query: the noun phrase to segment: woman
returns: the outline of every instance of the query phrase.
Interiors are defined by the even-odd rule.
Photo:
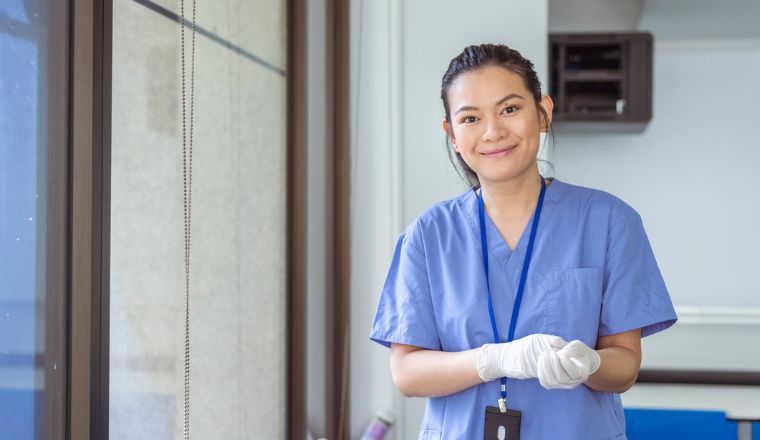
[[[549,96],[542,96],[539,81],[531,62],[504,45],[470,46],[452,60],[442,80],[443,128],[473,189],[432,207],[413,222],[398,241],[371,333],[371,339],[391,348],[391,368],[395,384],[404,395],[429,397],[419,439],[519,438],[526,439],[610,439],[626,438],[620,394],[634,385],[641,363],[641,338],[665,329],[676,323],[676,315],[638,214],[621,200],[607,193],[540,177],[537,160],[540,133],[550,131],[553,103]]]

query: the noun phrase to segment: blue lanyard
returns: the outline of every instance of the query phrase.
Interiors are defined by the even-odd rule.
[[[543,177],[541,177],[541,188],[531,227],[529,240],[520,277],[511,318],[508,336],[506,342],[513,341],[517,319],[525,286],[526,277],[531,259],[535,236],[542,208],[546,187]],[[481,244],[486,283],[488,298],[488,307],[495,344],[500,342],[493,309],[489,277],[489,271],[484,211],[482,193],[482,186],[478,198],[479,220],[480,228]],[[507,377],[501,377],[501,398],[506,400],[506,387]]]

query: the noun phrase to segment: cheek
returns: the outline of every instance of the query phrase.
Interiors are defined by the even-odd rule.
[[[465,145],[467,145],[470,141],[467,130],[463,130],[459,127],[455,127],[452,131],[454,136],[455,141],[453,142],[457,149],[458,150],[463,149]]]
[[[512,126],[514,131],[520,134],[521,137],[525,138],[529,138],[538,133],[539,129],[538,121],[533,118],[524,117],[514,120]]]
[[[454,138],[456,139],[456,144],[457,148],[461,149],[465,149],[469,145],[473,144],[473,140],[474,136],[473,131],[470,127],[465,128],[461,126],[458,126],[453,129]]]
[[[526,118],[518,121],[514,121],[513,130],[523,141],[527,141],[532,145],[540,140],[540,126],[538,120],[531,118]]]

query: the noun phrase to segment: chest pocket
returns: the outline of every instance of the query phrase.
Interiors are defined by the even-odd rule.
[[[548,333],[561,337],[568,341],[576,339],[580,340],[591,347],[595,347],[599,324],[602,302],[603,280],[602,270],[595,268],[576,268],[553,271],[547,273],[543,283],[545,291],[547,324]]]

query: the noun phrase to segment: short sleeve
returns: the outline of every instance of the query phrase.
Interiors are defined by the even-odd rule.
[[[599,330],[599,335],[603,336],[620,333],[640,328],[642,338],[666,329],[676,323],[677,317],[669,294],[656,261],[640,217],[635,211],[632,210],[610,227],[605,265],[604,288]]]
[[[406,344],[434,350],[441,349],[429,287],[425,256],[420,247],[412,244],[407,232],[398,241],[383,289],[370,335],[370,339],[387,347],[394,343]]]

